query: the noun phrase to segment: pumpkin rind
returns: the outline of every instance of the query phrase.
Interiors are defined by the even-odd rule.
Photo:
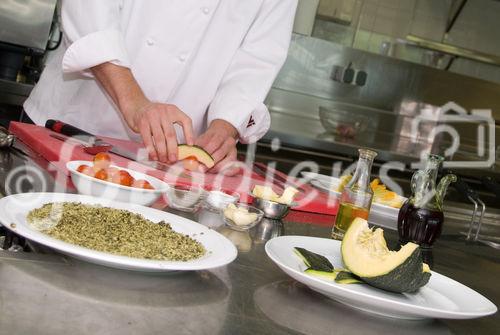
[[[370,285],[385,290],[398,293],[407,292],[414,292],[424,285],[429,281],[431,274],[423,262],[420,249],[417,245],[410,243],[404,246],[397,252],[389,250],[383,237],[383,232],[379,229],[374,231],[368,228],[368,224],[366,220],[356,218],[347,231],[342,242],[341,251],[344,263],[347,269]]]
[[[178,147],[178,159],[183,160],[190,157],[194,157],[199,162],[203,164],[208,168],[212,168],[215,164],[213,157],[206,151],[202,148],[198,146],[194,145],[180,144]]]

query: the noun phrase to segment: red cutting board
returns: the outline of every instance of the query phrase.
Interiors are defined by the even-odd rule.
[[[111,154],[113,163],[118,166],[142,172],[168,182],[178,185],[200,186],[210,189],[221,189],[227,192],[238,192],[242,202],[250,202],[249,191],[257,184],[265,184],[265,178],[257,174],[242,163],[242,173],[233,177],[212,174],[186,173],[178,166],[174,166],[167,171],[157,170],[117,155]],[[58,176],[57,180],[66,180],[69,173],[64,165],[70,160],[92,160],[92,155],[85,153],[81,145],[61,141],[50,136],[52,131],[40,126],[16,122],[11,122],[9,129],[19,139],[49,162]],[[338,209],[338,202],[336,198],[319,191],[309,185],[301,185],[305,192],[301,192],[297,199],[298,205],[295,210],[324,214],[335,215]],[[130,141],[101,137],[105,141],[113,145],[119,146],[132,151],[144,148],[140,143]],[[269,169],[269,172],[279,174],[283,177],[289,177],[281,172]],[[280,188],[274,185],[270,185],[279,193]]]

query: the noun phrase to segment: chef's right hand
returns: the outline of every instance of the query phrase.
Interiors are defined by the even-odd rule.
[[[172,163],[177,161],[177,139],[174,124],[180,124],[183,129],[185,139],[187,144],[192,145],[194,141],[193,136],[192,119],[174,105],[160,103],[148,102],[138,109],[128,118],[127,122],[132,130],[140,134],[149,153],[151,159]]]

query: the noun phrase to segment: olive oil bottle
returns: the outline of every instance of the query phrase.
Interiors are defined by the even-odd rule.
[[[358,217],[368,219],[373,196],[373,192],[370,186],[370,175],[373,161],[377,154],[375,151],[364,149],[359,149],[359,158],[357,164],[356,169],[352,178],[345,187],[341,194],[339,207],[334,226],[332,230],[332,239],[342,240],[345,233],[354,219]]]

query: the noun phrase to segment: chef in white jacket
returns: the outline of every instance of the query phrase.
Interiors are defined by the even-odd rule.
[[[254,142],[263,136],[270,126],[270,116],[263,102],[287,55],[297,0],[63,0],[61,8],[63,35],[63,45],[52,54],[38,84],[24,105],[26,113],[37,124],[44,124],[47,119],[58,119],[98,135],[127,139],[142,139],[153,159],[173,162],[177,160],[177,143],[198,144],[211,153],[217,162],[214,172],[236,158],[236,141]]]

